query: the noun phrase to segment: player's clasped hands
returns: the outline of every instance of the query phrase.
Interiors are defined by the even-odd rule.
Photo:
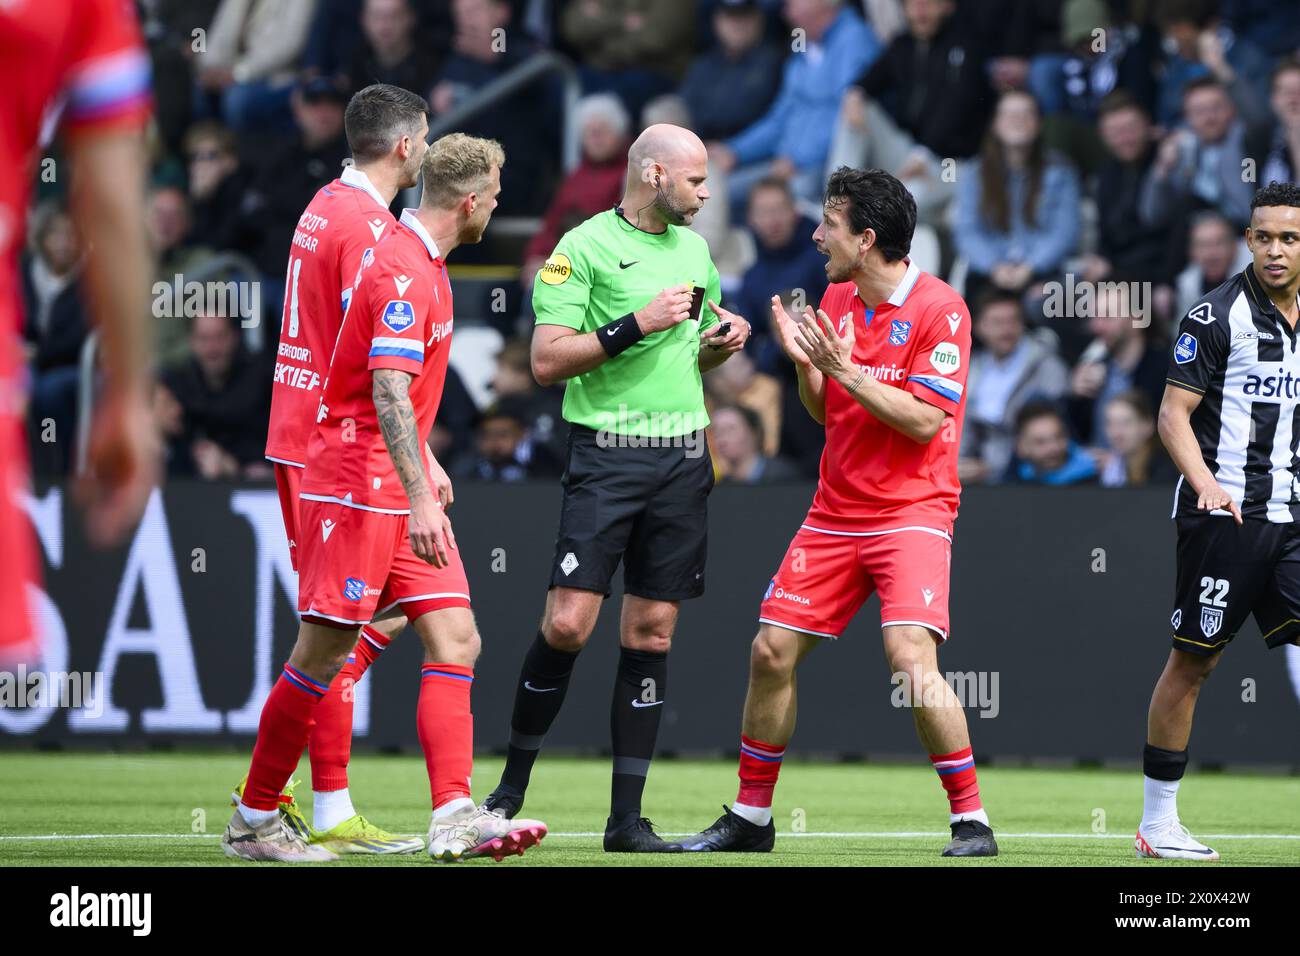
[[[446,567],[449,563],[449,553],[457,547],[450,521],[437,499],[431,493],[412,499],[408,525],[408,530],[413,552],[417,557],[437,568]]]
[[[690,317],[692,297],[691,288],[684,284],[662,290],[652,301],[634,313],[637,322],[643,334],[647,335],[673,327]]]
[[[852,366],[852,354],[855,336],[852,320],[845,322],[843,332],[837,330],[836,325],[824,311],[808,306],[793,329],[794,342],[808,358],[812,365],[828,376],[834,377],[848,371]]]

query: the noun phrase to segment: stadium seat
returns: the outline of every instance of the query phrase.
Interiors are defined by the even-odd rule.
[[[475,405],[481,409],[487,407],[494,398],[490,385],[496,371],[496,359],[504,340],[500,333],[486,326],[462,326],[458,323],[452,342],[449,360],[460,376]]]

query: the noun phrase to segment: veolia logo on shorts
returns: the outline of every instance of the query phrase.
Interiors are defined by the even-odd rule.
[[[810,606],[812,602],[808,597],[790,592],[786,591],[783,587],[777,586],[772,593],[772,597],[788,601],[805,606]]]

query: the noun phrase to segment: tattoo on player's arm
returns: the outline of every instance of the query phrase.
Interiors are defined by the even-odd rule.
[[[372,394],[381,431],[399,477],[409,499],[431,492],[424,466],[424,457],[415,414],[409,395],[409,388],[412,376],[408,373],[393,369],[375,369],[373,376]]]

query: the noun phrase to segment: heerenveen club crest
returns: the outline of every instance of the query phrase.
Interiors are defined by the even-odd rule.
[[[1221,629],[1223,618],[1223,609],[1201,607],[1200,628],[1206,638],[1213,638]]]

